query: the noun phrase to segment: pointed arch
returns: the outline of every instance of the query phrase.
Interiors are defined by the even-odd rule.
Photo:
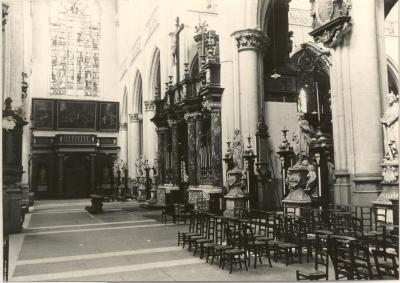
[[[389,91],[391,90],[395,92],[397,94],[399,94],[399,86],[400,88],[399,81],[399,71],[396,63],[391,57],[387,56],[387,67],[389,86]]]
[[[133,90],[133,107],[132,105],[133,113],[143,114],[143,88],[142,77],[140,71],[137,71],[135,77]]]
[[[150,70],[149,81],[148,83],[150,92],[149,97],[152,100],[154,100],[156,91],[156,88],[160,89],[161,83],[160,62],[160,50],[158,47],[154,47],[153,55],[151,61]]]

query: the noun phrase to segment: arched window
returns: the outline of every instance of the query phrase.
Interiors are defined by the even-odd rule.
[[[99,78],[99,53],[100,31],[100,21],[99,6],[96,0],[51,0],[50,5],[50,13],[49,24],[50,28],[52,73],[50,87],[50,93],[56,95],[94,96],[98,96]]]

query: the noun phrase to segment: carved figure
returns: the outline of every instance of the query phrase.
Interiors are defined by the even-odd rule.
[[[233,158],[235,167],[240,168],[238,169],[243,169],[243,159],[242,161],[243,144],[242,137],[239,129],[235,129],[234,132],[233,142],[232,144],[233,154]]]
[[[316,170],[314,165],[310,164],[308,167],[307,181],[305,191],[306,192],[311,195],[314,193],[314,190],[316,186],[317,177]]]
[[[391,160],[398,159],[398,155],[399,137],[399,108],[398,97],[391,91],[387,96],[388,105],[384,114],[380,121],[383,125],[384,136],[385,152],[385,159]]]
[[[293,134],[293,140],[296,145],[297,143],[297,145],[294,150],[298,156],[308,155],[309,153],[309,148],[311,140],[314,136],[314,132],[315,132],[313,128],[305,118],[303,113],[300,113],[298,121],[299,126],[298,131]],[[301,162],[303,158],[299,158],[299,162]]]

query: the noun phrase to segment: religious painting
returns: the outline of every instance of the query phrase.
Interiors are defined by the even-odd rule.
[[[57,128],[60,130],[75,130],[96,131],[96,102],[78,101],[57,101]]]
[[[102,131],[118,131],[119,113],[119,104],[116,102],[106,102],[104,103],[100,103],[100,111],[99,130]]]
[[[53,100],[37,99],[33,99],[32,102],[32,117],[34,128],[38,130],[53,130],[54,126],[53,124],[54,108],[53,109],[54,102]]]

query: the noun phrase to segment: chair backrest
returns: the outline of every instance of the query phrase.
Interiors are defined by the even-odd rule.
[[[354,279],[367,279],[371,280],[374,279],[372,268],[370,260],[370,254],[368,246],[358,241],[353,242],[354,252],[354,263],[355,267],[354,269],[356,277],[358,277]]]
[[[206,199],[202,197],[200,198],[199,198],[196,200],[197,210],[201,211],[205,211],[206,209]]]
[[[322,272],[322,267],[324,270],[326,275],[326,279],[328,279],[329,263],[329,247],[328,242],[330,237],[322,234],[316,233],[315,248],[315,270],[321,270]]]
[[[354,260],[354,250],[353,241],[344,240],[337,236],[331,236],[329,239],[329,243],[330,255],[334,269],[335,273],[335,279],[338,280],[342,278],[346,278],[350,280],[354,280],[354,267],[355,269]]]
[[[391,278],[395,279],[399,279],[399,275],[398,268],[399,267],[398,260],[398,256],[394,254],[389,253],[385,251],[377,250],[372,250],[375,266],[378,273],[378,276],[383,279],[387,279]]]
[[[386,225],[387,221],[387,208],[377,207],[375,207],[374,210],[375,229],[376,231],[380,231],[383,230],[383,226]]]

